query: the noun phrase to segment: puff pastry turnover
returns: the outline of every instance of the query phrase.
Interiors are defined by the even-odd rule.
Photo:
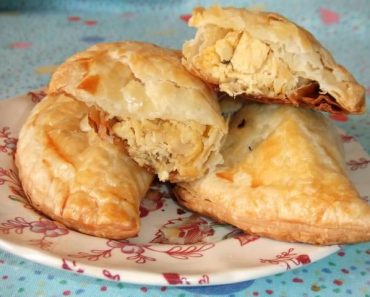
[[[227,126],[220,112],[216,96],[210,88],[198,78],[189,73],[181,63],[181,52],[161,48],[151,44],[136,42],[114,43],[99,44],[68,59],[53,75],[49,88],[50,93],[65,93],[90,106],[90,118],[100,130],[108,130],[108,134],[113,133],[123,139],[129,155],[141,166],[148,168],[159,176],[160,180],[181,181],[189,181],[198,178],[223,161],[219,151],[222,141],[227,131]]]
[[[152,180],[152,175],[140,167],[116,146],[108,141],[103,141],[87,123],[87,117],[88,109],[85,104],[74,100],[63,95],[47,97],[35,107],[21,130],[17,147],[16,160],[20,179],[31,204],[43,213],[73,229],[92,235],[116,239],[121,239],[133,236],[138,233],[140,224],[139,217],[139,207],[140,201],[147,191]]]
[[[344,67],[336,63],[330,53],[307,31],[280,15],[274,13],[249,11],[245,9],[229,8],[221,8],[217,6],[208,9],[196,8],[193,12],[189,25],[197,28],[196,37],[183,45],[184,65],[191,71],[206,81],[215,85],[222,91],[232,96],[240,95],[245,98],[267,103],[278,103],[291,104],[337,113],[359,113],[365,110],[365,90]]]
[[[198,181],[179,184],[175,190],[180,203],[192,210],[212,217],[218,220],[232,224],[247,232],[279,240],[317,244],[325,244],[350,243],[370,240],[370,207],[359,195],[347,177],[340,143],[335,132],[326,119],[319,113],[315,111],[280,105],[271,105],[251,104],[244,107],[232,118],[227,139],[222,151],[225,163]]]

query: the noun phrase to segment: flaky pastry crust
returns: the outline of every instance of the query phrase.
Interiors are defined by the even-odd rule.
[[[219,151],[223,139],[227,131],[227,126],[220,112],[215,93],[206,84],[186,70],[181,61],[181,52],[162,48],[151,44],[138,42],[116,42],[96,45],[69,58],[54,74],[49,85],[50,94],[64,93],[101,111],[107,118],[106,122],[113,119],[112,131],[126,142],[128,154],[141,166],[147,167],[159,175],[160,180],[183,181],[195,180],[223,161]]]
[[[85,104],[63,95],[54,96],[50,95],[34,108],[21,130],[17,146],[16,163],[22,185],[31,205],[41,212],[71,228],[90,235],[115,239],[122,239],[136,235],[140,228],[139,209],[140,201],[147,191],[152,180],[153,176],[141,168],[115,145],[109,141],[101,139],[89,125],[87,119],[88,108]]]
[[[180,203],[192,210],[238,227],[246,232],[279,240],[324,245],[350,243],[370,240],[370,207],[365,200],[362,200],[345,173],[345,167],[341,144],[334,129],[320,113],[309,110],[279,105],[271,105],[251,104],[244,107],[233,117],[230,124],[229,133],[222,151],[225,163],[198,181],[178,184],[175,190]]]
[[[334,113],[362,113],[365,108],[365,90],[343,66],[337,64],[329,52],[308,31],[276,13],[251,11],[246,9],[230,8],[223,8],[216,6],[206,9],[201,7],[194,9],[189,25],[198,28],[195,38],[185,43],[183,47],[183,64],[192,72],[231,96],[240,96],[248,100],[253,100],[265,103],[274,103],[287,104],[306,107]]]

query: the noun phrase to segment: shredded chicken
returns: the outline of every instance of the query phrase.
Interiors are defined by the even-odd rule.
[[[203,125],[192,121],[185,122],[156,119],[150,120],[138,120],[129,118],[121,120],[114,118],[110,118],[107,113],[95,107],[89,107],[88,120],[90,125],[98,134],[102,138],[120,145],[139,165],[145,168],[152,173],[156,172],[161,180],[167,180],[176,181],[178,175],[186,176],[191,180],[199,177],[199,172],[206,173],[207,170],[211,169],[221,162],[222,158],[214,146],[215,143],[220,143],[222,136],[219,131],[207,125]]]

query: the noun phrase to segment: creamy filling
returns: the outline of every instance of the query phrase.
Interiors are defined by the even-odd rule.
[[[158,175],[159,179],[163,181],[190,181],[200,177],[212,170],[219,164],[223,162],[223,158],[219,151],[224,134],[219,130],[211,126],[200,124],[194,121],[189,121],[183,122],[171,120],[154,119],[150,120],[141,120],[129,118],[120,120],[116,118],[110,118],[109,115],[97,107],[89,106],[88,118],[81,123],[84,131],[88,125],[96,131],[100,137],[121,147],[141,166]]]
[[[221,90],[232,96],[248,93],[246,94],[262,95],[270,97],[276,97],[283,96],[299,88],[312,84],[313,82],[290,69],[289,65],[280,58],[278,53],[274,53],[270,47],[262,41],[254,39],[246,32],[238,32],[211,25],[199,29],[195,38],[188,43],[189,53],[185,54],[191,63],[202,73],[211,79],[213,83],[218,84]]]
[[[141,166],[145,166],[153,169],[158,175],[161,180],[176,180],[182,176],[186,176],[188,180],[194,179],[205,173],[205,169],[216,166],[222,159],[216,148],[220,142],[222,137],[220,132],[210,126],[197,123],[193,121],[183,122],[157,119],[147,120],[125,119],[113,125],[113,130],[115,134],[126,141],[128,151],[131,157]]]

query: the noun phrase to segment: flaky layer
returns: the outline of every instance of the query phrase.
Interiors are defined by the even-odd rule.
[[[195,38],[185,43],[183,49],[184,58],[183,63],[191,71],[195,73],[208,82],[214,84],[222,91],[232,96],[240,95],[245,98],[267,103],[280,103],[297,105],[333,112],[343,112],[356,113],[364,111],[365,101],[364,88],[360,86],[348,71],[336,63],[328,51],[307,31],[279,15],[265,12],[252,12],[245,9],[213,7],[209,9],[199,8],[195,9],[189,23],[198,29]]]
[[[142,166],[149,167],[163,179],[174,181],[189,181],[200,177],[206,172],[214,168],[215,162],[222,163],[222,158],[219,153],[221,142],[227,131],[227,125],[221,114],[216,95],[206,84],[197,77],[188,72],[181,62],[180,52],[161,48],[151,44],[136,42],[121,42],[96,45],[70,58],[53,74],[48,90],[52,94],[64,93],[95,108],[102,116],[98,116],[97,130],[102,130],[101,123],[111,126],[113,122],[117,128],[113,130],[127,145],[130,156]],[[184,148],[180,149],[178,143],[179,138],[181,143],[187,146],[187,153],[183,153]],[[209,135],[197,131],[205,128],[210,131]],[[192,144],[190,138],[195,137]]]
[[[140,201],[148,189],[153,176],[142,169],[116,146],[107,141],[102,140],[87,123],[88,108],[84,104],[62,95],[47,97],[35,107],[21,130],[17,146],[16,163],[24,190],[33,206],[48,216],[78,231],[97,236],[117,239],[121,239],[133,236],[138,233],[140,224],[139,217],[139,207]]]
[[[336,132],[322,115],[316,112],[287,106],[250,104],[244,107],[232,117],[230,130],[222,151],[225,162],[203,178],[195,182],[178,184],[176,192],[180,203],[195,211],[234,225],[247,232],[280,240],[319,244],[349,243],[370,240],[370,206],[359,195],[346,175],[342,150]]]

